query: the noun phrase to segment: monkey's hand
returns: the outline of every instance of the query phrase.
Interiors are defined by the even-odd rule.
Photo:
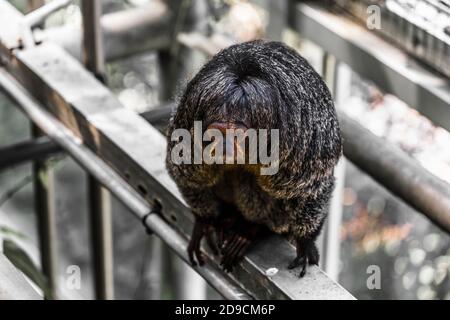
[[[305,239],[301,238],[297,240],[297,246],[296,250],[297,254],[296,258],[289,264],[288,269],[292,269],[300,267],[300,271],[299,276],[301,279],[306,273],[307,265],[318,265],[319,258],[319,254],[316,246],[314,241]]]
[[[204,256],[201,250],[201,241],[204,236],[213,254],[216,255],[218,251],[214,242],[211,237],[215,231],[215,229],[211,220],[197,217],[194,226],[192,234],[187,250],[190,262],[194,266],[198,265],[194,258],[194,253],[200,267],[204,264]]]
[[[220,247],[222,256],[221,265],[226,272],[231,272],[235,264],[242,258],[256,238],[263,235],[267,230],[264,226],[248,222],[241,218],[237,224],[233,226],[233,229],[226,230],[226,235]]]

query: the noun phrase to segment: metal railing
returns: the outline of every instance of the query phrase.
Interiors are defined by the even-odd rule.
[[[122,107],[112,93],[61,47],[46,40],[41,45],[21,48],[19,41],[23,32],[23,16],[5,1],[0,1],[0,19],[9,28],[0,30],[0,53],[3,63],[0,73],[0,86],[38,127],[69,154],[100,183],[119,199],[153,232],[158,236],[186,262],[187,258],[185,250],[194,219],[164,167],[166,139],[142,117]],[[373,48],[364,44],[365,39],[378,42],[387,53],[399,51],[367,32],[326,12],[323,8],[292,1],[290,26],[296,28],[302,35],[314,40],[327,51],[348,64],[357,72],[373,80],[383,88],[419,108],[422,101],[432,101],[432,107],[423,110],[432,120],[449,125],[448,95],[441,79],[429,73],[422,78],[417,77],[418,72],[398,63],[392,63]],[[299,279],[283,265],[295,255],[293,247],[280,237],[273,236],[254,247],[232,274],[224,274],[219,268],[217,258],[208,253],[207,267],[193,267],[206,281],[227,299],[275,298],[302,299],[352,299],[351,294],[329,278],[318,268],[313,266],[304,278]],[[344,115],[340,115],[345,143],[345,155],[378,181],[448,231],[450,230],[450,195],[448,185],[428,173],[397,148],[385,145],[381,140],[349,119]],[[168,116],[168,109],[160,109],[143,117],[162,123]],[[159,22],[152,16],[151,23],[141,20],[141,25],[163,25],[172,14],[167,7]],[[343,25],[357,30],[351,37],[342,30]],[[265,274],[268,268],[278,268],[278,273],[272,277]],[[132,53],[118,44],[116,49],[124,54]],[[375,62],[384,71],[375,70],[367,61]],[[136,43],[131,51],[139,53],[142,48]],[[105,42],[116,35],[105,33]],[[157,213],[152,210],[155,206],[162,207]],[[414,95],[407,91],[402,86],[414,90]],[[129,16],[127,12],[117,13],[123,17]],[[393,173],[399,178],[391,182]],[[144,29],[133,29],[139,33]],[[432,76],[435,81],[427,82]],[[129,25],[131,31],[136,25]],[[121,29],[122,35],[128,31]]]

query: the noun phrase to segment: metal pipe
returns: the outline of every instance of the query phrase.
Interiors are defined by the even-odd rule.
[[[46,136],[42,136],[35,139],[18,143],[10,146],[5,147],[0,149],[0,171],[9,168],[7,167],[18,165],[22,163],[34,160],[43,160],[53,155],[64,152],[64,150],[57,144]],[[163,130],[169,119],[171,111],[174,107],[174,103],[167,103],[142,113],[141,116],[143,117],[150,123],[157,126]]]
[[[26,25],[31,28],[39,25],[43,23],[47,17],[48,17],[53,13],[59,10],[68,6],[73,0],[54,0],[42,6],[41,6],[25,16]]]
[[[32,169],[34,192],[34,205],[37,218],[38,229],[42,271],[48,282],[49,294],[44,298],[49,299],[56,299],[57,277],[57,235],[55,207],[54,184],[54,173],[52,169],[48,167],[45,160],[36,160],[32,165]],[[32,136],[35,138],[42,136],[42,131],[32,123]]]
[[[97,299],[104,300],[110,300],[114,299],[113,255],[113,245],[111,205],[110,193],[103,187],[95,177],[89,174],[88,177],[88,195],[90,219],[93,263],[94,267],[95,295]]]
[[[111,61],[124,58],[151,50],[161,50],[169,47],[171,42],[172,13],[164,2],[156,1],[152,1],[147,5],[142,7],[106,14],[101,17],[101,24],[104,42],[104,51],[106,60]],[[76,26],[67,25],[65,26],[49,28],[42,31],[37,30],[34,37],[39,41],[51,41],[61,46],[73,56],[81,61],[82,57],[82,31]]]
[[[167,124],[169,120],[172,113],[176,107],[175,103],[171,102],[166,102],[168,103],[162,104],[162,105],[152,109],[144,112],[140,114],[145,120],[152,124],[163,124],[163,123]]]
[[[91,220],[92,249],[93,255],[95,290],[97,299],[106,300],[110,300],[114,299],[113,258],[112,223],[110,198],[108,192],[98,182],[92,175],[88,175],[88,193],[89,209]],[[99,0],[82,0],[83,32],[83,58],[86,68],[94,74],[100,81],[105,82],[105,64],[102,31],[100,26],[101,4]]]
[[[0,171],[12,166],[38,159],[42,160],[53,155],[64,152],[64,150],[57,144],[45,136],[8,146],[0,149]],[[141,114],[149,123],[163,130],[169,119],[171,111],[174,107],[174,103],[167,103],[162,105]]]
[[[0,149],[0,170],[4,170],[8,167],[32,160],[42,160],[50,156],[63,151],[61,147],[47,137],[39,137],[39,138],[19,143],[9,146]]]
[[[328,216],[321,234],[322,238],[322,248],[320,266],[333,281],[338,281],[339,272],[340,250],[340,234],[342,218],[343,204],[343,193],[345,185],[345,159],[343,156],[339,161],[334,171],[336,182],[329,205]],[[326,83],[335,101],[343,100],[339,89],[350,86],[350,79],[343,79],[339,75],[338,63],[334,57],[328,53],[324,52],[322,63],[322,76]]]
[[[339,119],[344,141],[344,153],[352,162],[386,188],[399,197],[412,207],[425,215],[443,229],[450,233],[450,185],[430,173],[417,162],[400,149],[387,142],[383,139],[376,136],[343,113],[339,113]]]
[[[118,198],[141,221],[151,210],[150,205],[134,190],[109,166],[84,145],[81,140],[55,118],[30,96],[18,82],[4,71],[0,69],[0,85],[11,99],[17,103],[26,115],[52,139],[67,151],[75,160]],[[247,293],[224,275],[221,271],[209,264],[205,266],[192,268],[199,274],[226,299],[237,300],[252,299]],[[188,243],[187,239],[168,225],[157,213],[146,218],[146,225],[187,263],[189,262],[186,250]]]
[[[104,82],[105,64],[102,31],[100,26],[101,8],[101,4],[99,0],[82,0],[82,4],[81,8],[83,20],[83,60],[85,67]]]

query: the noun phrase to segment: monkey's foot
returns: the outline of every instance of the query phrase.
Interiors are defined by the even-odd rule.
[[[235,230],[238,225],[239,225],[239,221],[244,219],[238,217],[237,215],[229,215],[225,216],[222,216],[218,219],[216,228],[217,234],[217,246],[219,249],[223,247],[225,241],[230,235],[230,231]]]
[[[300,271],[299,276],[301,279],[306,273],[307,265],[318,265],[319,258],[319,254],[314,242],[309,240],[297,240],[297,255],[295,259],[289,264],[288,269],[292,269],[300,267]]]
[[[218,251],[211,237],[214,232],[214,228],[212,223],[204,219],[197,218],[195,222],[192,234],[187,250],[190,262],[194,266],[198,265],[194,258],[194,254],[200,266],[204,264],[204,256],[201,250],[201,240],[205,235],[208,245],[210,246],[213,253],[217,254]]]
[[[256,238],[264,233],[266,227],[248,222],[241,222],[237,231],[229,234],[228,236],[223,242],[221,249],[222,256],[221,265],[226,272],[231,272],[235,264],[241,260],[249,248],[252,243]]]

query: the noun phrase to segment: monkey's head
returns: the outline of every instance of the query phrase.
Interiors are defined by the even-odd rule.
[[[271,130],[276,129],[279,133],[279,161],[284,162],[295,156],[295,162],[287,165],[300,165],[309,154],[308,148],[314,138],[319,139],[326,138],[327,131],[332,134],[337,130],[334,126],[337,122],[330,94],[321,78],[299,54],[282,43],[257,40],[228,47],[217,54],[204,66],[188,84],[180,100],[178,108],[172,119],[169,129],[169,140],[174,129],[183,128],[193,133],[195,121],[201,121],[203,132],[210,128],[225,133],[227,129],[239,129],[243,131],[253,129],[258,132],[262,129]],[[225,152],[230,149],[228,145],[224,147]],[[316,150],[321,151],[320,145]]]

